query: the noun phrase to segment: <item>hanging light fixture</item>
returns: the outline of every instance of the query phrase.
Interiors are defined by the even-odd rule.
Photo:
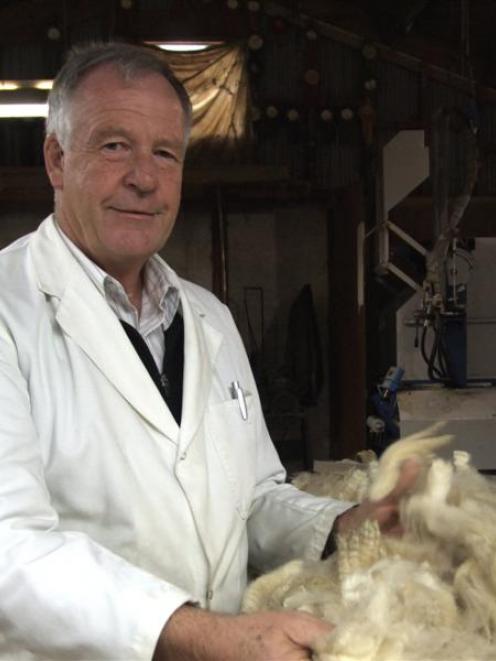
[[[223,42],[217,41],[206,41],[202,42],[182,41],[176,41],[158,42],[146,42],[147,44],[154,45],[163,50],[171,52],[181,52],[185,53],[190,52],[197,52],[205,50],[212,46],[221,44]]]

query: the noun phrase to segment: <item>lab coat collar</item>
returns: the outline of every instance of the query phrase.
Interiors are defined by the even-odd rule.
[[[208,324],[205,313],[197,305],[193,308],[190,304],[181,281],[171,268],[167,267],[171,283],[179,289],[185,328],[185,364],[181,434],[178,426],[137,354],[129,342],[121,325],[101,294],[71,254],[56,229],[53,217],[49,217],[41,225],[31,243],[32,256],[38,274],[40,291],[58,300],[55,316],[61,328],[85,353],[134,408],[151,424],[172,441],[186,447],[192,439],[203,417],[209,394],[215,357],[222,341],[222,334]]]

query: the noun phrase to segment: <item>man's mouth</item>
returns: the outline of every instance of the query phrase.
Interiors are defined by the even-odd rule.
[[[155,210],[151,211],[147,210],[134,209],[126,208],[110,207],[110,209],[119,213],[129,215],[146,217],[149,218],[159,214],[160,212]]]

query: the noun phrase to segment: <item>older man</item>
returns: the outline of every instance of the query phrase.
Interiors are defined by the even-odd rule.
[[[157,255],[172,231],[180,201],[181,178],[192,109],[186,94],[156,51],[123,44],[98,44],[74,51],[60,73],[51,92],[45,151],[46,168],[55,194],[55,211],[33,234],[23,237],[0,254],[0,655],[10,659],[159,659],[218,661],[309,659],[312,640],[330,630],[327,624],[300,613],[237,614],[246,579],[248,561],[263,571],[296,556],[319,558],[335,518],[350,508],[350,504],[309,497],[284,483],[285,475],[267,433],[255,386],[243,347],[227,309],[206,291],[179,278]],[[383,517],[386,527],[395,519],[394,499],[375,507],[367,506],[344,513],[340,525],[352,525],[363,516]],[[176,363],[175,376],[165,368]]]

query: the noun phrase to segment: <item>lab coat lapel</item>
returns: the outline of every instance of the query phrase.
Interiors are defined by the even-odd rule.
[[[130,343],[118,320],[94,285],[71,256],[53,224],[48,221],[39,231],[33,246],[33,257],[38,271],[41,289],[47,294],[60,299],[56,309],[56,319],[63,331],[72,339],[133,407],[152,425],[171,440],[177,442],[179,428],[138,355]]]
[[[180,438],[180,448],[184,451],[192,441],[201,422],[209,398],[216,356],[222,342],[223,335],[208,322],[208,314],[195,304],[191,304],[182,291],[181,301],[185,332],[184,350],[185,354],[182,416]],[[180,286],[178,281],[176,286]]]
[[[103,298],[94,291],[88,291],[89,287],[83,287],[89,280],[81,278],[79,283],[73,283],[68,287],[58,308],[56,318],[62,328],[81,348],[121,393],[130,404],[159,431],[165,434],[172,440],[177,441],[178,426],[138,355],[130,343],[115,314],[111,311]]]

